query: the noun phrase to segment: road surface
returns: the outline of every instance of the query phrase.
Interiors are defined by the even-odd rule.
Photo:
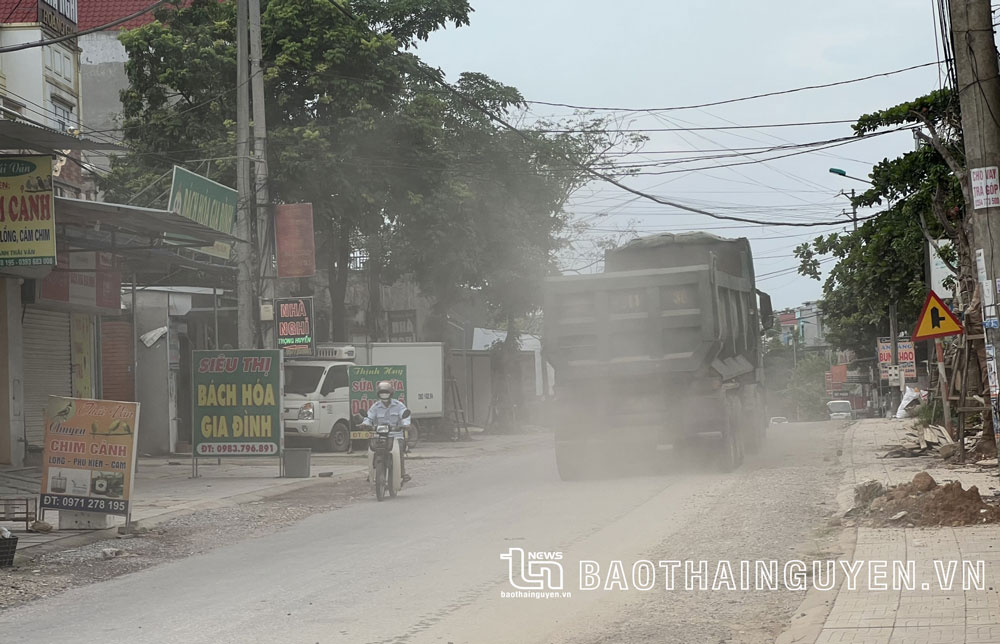
[[[836,454],[844,426],[832,423],[793,423],[772,429],[766,450],[730,475],[689,471],[627,479],[565,483],[557,479],[551,445],[453,462],[411,461],[415,484],[396,499],[377,504],[372,497],[309,519],[276,533],[68,592],[0,613],[0,633],[10,642],[289,643],[518,643],[769,642],[787,626],[804,594],[798,591],[666,591],[662,577],[651,591],[632,588],[631,566],[637,560],[708,560],[713,570],[719,560],[805,559],[831,531],[824,530],[842,474]],[[564,569],[563,590],[573,596],[544,599],[502,597],[520,577],[520,559],[502,560],[514,548],[557,556]],[[601,567],[601,590],[580,590],[577,562],[591,559]],[[604,584],[613,559],[625,563],[628,590]]]

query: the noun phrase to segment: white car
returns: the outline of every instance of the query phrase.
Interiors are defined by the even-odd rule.
[[[787,417],[772,417],[769,422],[770,425],[781,424],[787,424],[788,422]]]
[[[846,400],[834,400],[826,403],[829,413],[830,420],[852,420],[854,415],[852,408],[851,402]]]
[[[351,441],[348,367],[353,366],[353,362],[324,359],[289,359],[284,362],[284,397],[282,402],[285,436],[298,437],[322,442],[328,450],[338,452],[348,451]]]

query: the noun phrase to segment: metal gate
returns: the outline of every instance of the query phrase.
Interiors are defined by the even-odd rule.
[[[70,331],[70,313],[42,310],[28,305],[23,317],[24,395],[25,436],[29,445],[41,446],[44,438],[44,411],[50,395],[72,397],[72,365]]]

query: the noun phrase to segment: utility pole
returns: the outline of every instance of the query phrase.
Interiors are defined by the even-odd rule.
[[[891,340],[891,365],[898,367],[898,330],[897,305],[894,300],[889,306],[890,342]],[[893,382],[890,378],[889,385],[889,396],[890,406],[894,414],[901,401],[900,392],[901,382],[904,382],[904,377],[900,371],[899,382]]]
[[[236,151],[237,189],[238,197],[235,231],[235,235],[240,241],[236,242],[238,324],[238,345],[240,349],[254,348],[256,335],[256,321],[259,315],[255,281],[258,274],[256,251],[252,245],[254,227],[251,221],[251,201],[254,197],[251,184],[250,171],[249,92],[248,79],[248,6],[246,0],[237,0],[237,76],[236,81],[237,103]]]
[[[991,305],[995,291],[991,281],[1000,276],[1000,249],[994,247],[992,228],[997,228],[996,239],[1000,240],[1000,206],[989,206],[990,194],[986,191],[984,203],[976,207],[979,195],[973,194],[972,174],[979,171],[996,173],[1000,161],[1000,80],[990,0],[949,0],[949,10],[961,113],[967,174],[962,182],[966,201],[966,216],[972,219],[975,255],[983,254],[984,262],[979,275],[984,319],[997,317],[996,307]],[[998,341],[996,329],[986,328],[987,356]],[[991,402],[994,434],[997,435],[998,425],[997,401],[991,394]],[[986,176],[985,187],[992,183]]]
[[[262,302],[274,302],[274,273],[272,269],[272,248],[273,230],[268,185],[268,176],[264,88],[261,61],[262,54],[261,35],[260,0],[238,0],[249,5],[250,81],[253,116],[253,152],[255,176],[254,189],[254,210],[256,215],[258,271],[255,276],[260,280],[260,297]],[[260,348],[269,348],[273,346],[273,324],[259,324],[257,330]]]

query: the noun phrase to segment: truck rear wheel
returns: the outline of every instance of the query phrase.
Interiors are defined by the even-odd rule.
[[[724,402],[726,409],[726,425],[723,430],[722,443],[719,447],[718,460],[718,467],[720,471],[728,473],[736,469],[743,462],[743,446],[740,415],[741,407],[739,400],[736,396],[727,396]]]

